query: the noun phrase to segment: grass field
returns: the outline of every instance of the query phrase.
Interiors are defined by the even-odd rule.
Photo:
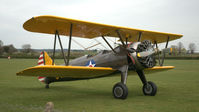
[[[146,76],[148,80],[150,80],[156,83],[158,87],[158,92],[156,96],[144,96],[142,92],[142,84],[140,80],[137,75],[130,75],[127,81],[128,81],[127,85],[129,90],[129,94],[127,100],[122,100],[114,99],[112,95],[112,88],[114,84],[120,81],[120,77],[110,77],[90,80],[67,82],[52,83],[50,89],[45,89],[43,84],[39,82],[36,77],[22,77],[16,76],[16,72],[20,71],[27,67],[35,66],[38,60],[32,59],[14,59],[10,60],[4,59],[0,59],[0,112],[43,112],[45,104],[49,101],[53,102],[55,106],[55,112],[172,112],[199,112],[199,60],[166,60],[166,65],[173,65],[177,67],[174,70],[158,73],[151,74]],[[60,63],[61,63],[61,60],[56,60]]]

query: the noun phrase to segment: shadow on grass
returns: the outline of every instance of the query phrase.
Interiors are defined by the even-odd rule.
[[[43,87],[37,88],[38,87],[22,88],[17,88],[19,89],[17,90],[22,92],[20,93],[29,94],[29,97],[23,97],[28,99],[30,98],[34,98],[34,100],[44,100],[42,99],[51,100],[65,100],[63,99],[71,100],[88,99],[93,99],[91,98],[98,99],[104,98],[113,99],[111,90],[107,91],[107,88],[106,90],[100,89],[100,90],[96,88],[97,89],[85,88],[69,86],[53,86],[48,89],[47,89]]]
[[[56,86],[54,85],[47,89],[43,87],[30,87],[18,88],[18,92],[19,91],[23,94],[29,94],[29,96],[27,97],[22,97],[28,100],[30,99],[39,100],[46,100],[57,101],[68,100],[79,101],[80,99],[83,100],[99,100],[103,99],[108,100],[115,99],[112,94],[112,88],[107,88],[95,87],[89,87],[87,88],[86,86],[80,87],[68,85],[66,86]],[[129,87],[129,94],[127,98],[129,99],[133,99],[137,97],[144,97],[144,95],[142,93],[142,89],[139,87]]]

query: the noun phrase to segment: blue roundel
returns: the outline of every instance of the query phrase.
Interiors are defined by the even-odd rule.
[[[95,67],[96,65],[95,61],[92,59],[93,60],[89,60],[86,64],[87,67]]]

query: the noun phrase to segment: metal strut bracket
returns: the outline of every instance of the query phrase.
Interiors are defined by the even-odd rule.
[[[128,73],[128,65],[126,65],[122,66],[119,70],[121,71],[121,81],[124,85],[125,83],[126,85]]]

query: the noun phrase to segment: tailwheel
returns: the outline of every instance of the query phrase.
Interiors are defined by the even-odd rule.
[[[45,87],[47,89],[49,89],[49,84],[46,84]]]
[[[120,82],[116,84],[115,84],[113,88],[113,91],[112,91],[115,98],[120,99],[126,99],[128,95],[128,89],[126,85]]]
[[[49,88],[50,81],[48,77],[46,77],[44,81],[45,85],[46,83],[45,87],[46,89],[50,89]]]
[[[155,96],[157,91],[157,87],[156,84],[150,81],[148,81],[146,85],[145,83],[143,86],[143,91],[144,95],[153,96]]]

